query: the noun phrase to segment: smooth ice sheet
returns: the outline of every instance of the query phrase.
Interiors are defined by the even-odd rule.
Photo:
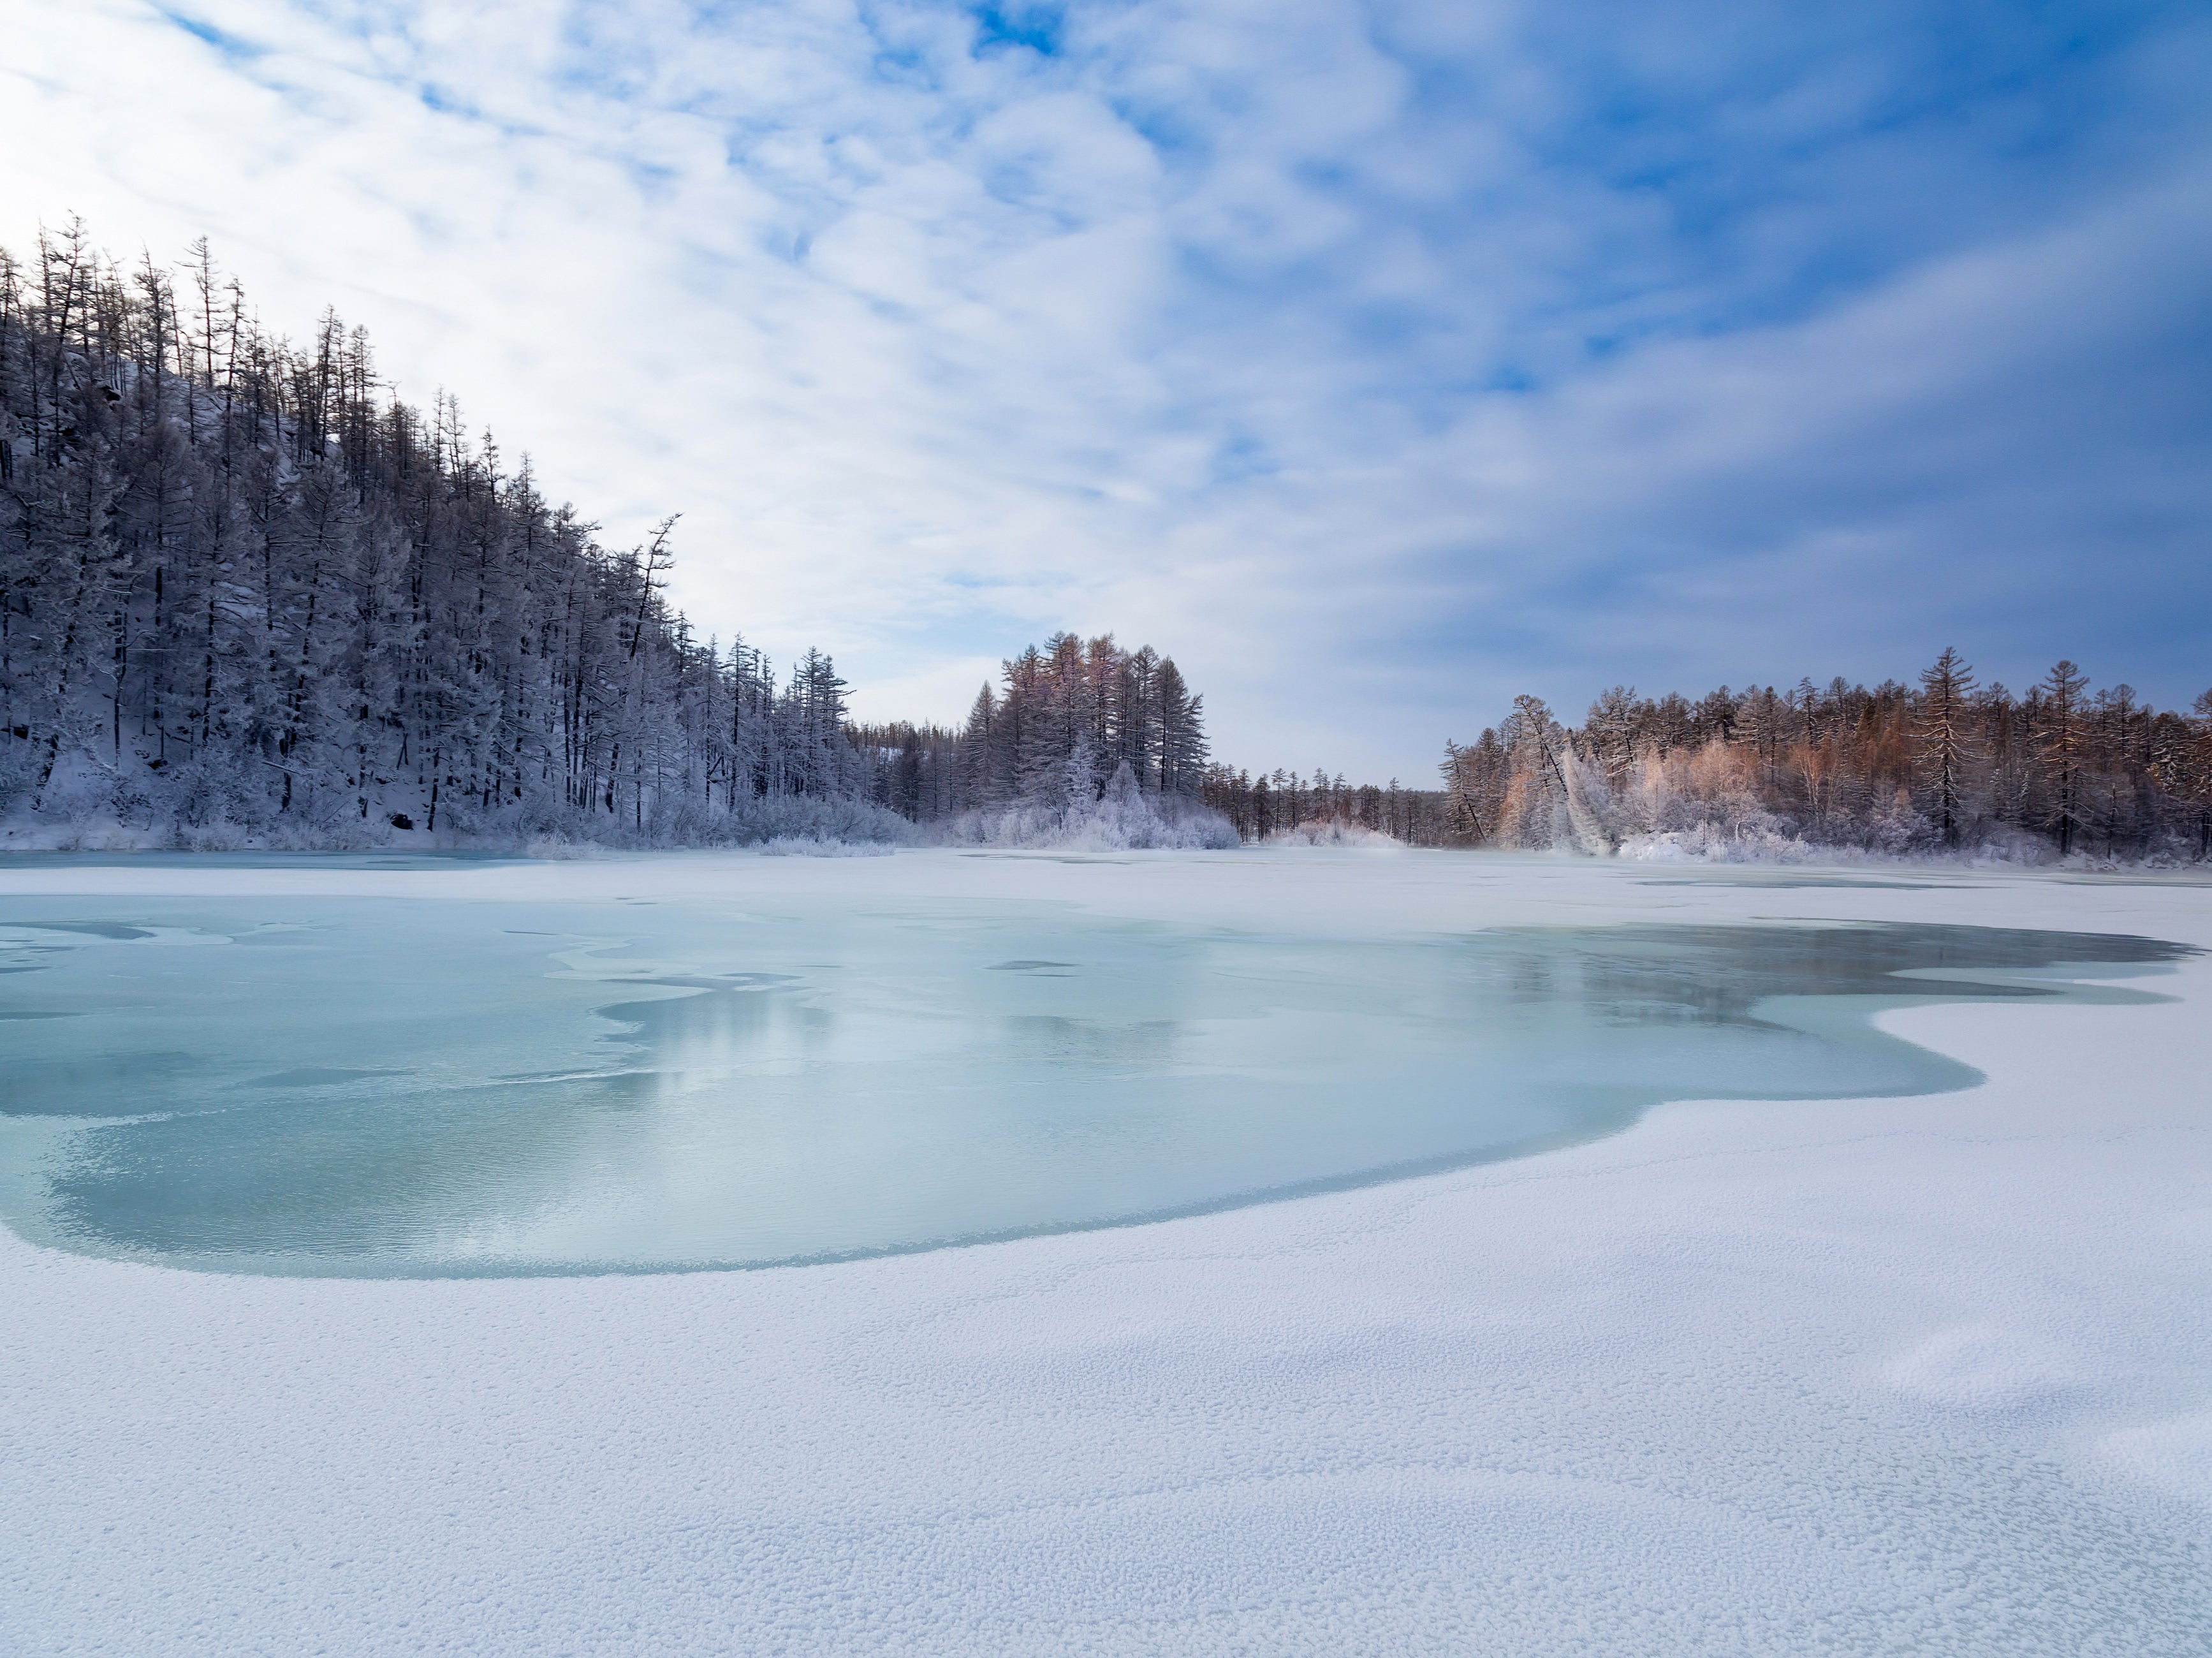
[[[1917,999],[2089,995],[2033,975],[2062,963],[2108,974],[2160,968],[2185,952],[2150,939],[1920,924],[1549,926],[1389,932],[1366,938],[1104,917],[1060,902],[809,893],[771,903],[653,899],[522,903],[325,896],[222,902],[0,898],[0,1214],[25,1237],[88,1252],[229,1269],[366,1275],[669,1269],[818,1260],[1162,1218],[1513,1156],[1618,1129],[1666,1098],[1894,1096],[1965,1086],[1973,1072],[1875,1029],[1871,1012]]]

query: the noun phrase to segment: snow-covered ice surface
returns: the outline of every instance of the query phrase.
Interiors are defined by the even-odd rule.
[[[817,890],[769,895],[437,899],[338,895],[20,896],[0,902],[0,1215],[28,1241],[169,1266],[366,1276],[695,1268],[817,1261],[1187,1214],[1511,1156],[1611,1132],[1666,1099],[1928,1093],[1975,1080],[1971,1069],[1875,1029],[1869,1013],[1917,998],[2143,998],[2141,990],[2051,981],[2052,973],[2134,973],[2187,953],[2149,938],[1921,924],[1494,927],[1408,932],[1401,920],[1311,928],[1295,904],[1262,929],[1090,913],[1062,898]]]
[[[1881,1027],[1989,1078],[1963,1091],[1864,1099],[1674,1102],[1606,1137],[1507,1161],[1157,1224],[824,1266],[641,1276],[356,1279],[189,1272],[0,1242],[0,1652],[2197,1653],[2212,1648],[2212,1169],[2205,1083],[2212,969],[2195,957],[2120,984],[2171,998],[1983,999],[1889,1010]],[[1648,868],[1473,856],[1299,852],[1082,859],[918,853],[849,861],[726,856],[409,867],[125,861],[0,868],[0,911],[37,903],[325,902],[1056,904],[1085,926],[1223,930],[1364,945],[1501,926],[1882,921],[2129,935],[2212,946],[2212,890],[2188,882],[1778,873],[1655,880]]]

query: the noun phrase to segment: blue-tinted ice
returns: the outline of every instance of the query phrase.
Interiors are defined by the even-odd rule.
[[[1963,1066],[1872,1029],[1869,1011],[1928,998],[2134,996],[2035,975],[2065,963],[2102,976],[2149,970],[2186,952],[2149,939],[1929,926],[1626,926],[1352,943],[1108,922],[1060,906],[916,902],[903,908],[811,897],[772,912],[727,905],[441,903],[397,899],[108,900],[6,900],[0,916],[0,1215],[28,1238],[92,1253],[236,1270],[375,1275],[641,1270],[816,1260],[1167,1216],[1517,1154],[1619,1128],[1655,1102],[1686,1097],[1809,1098],[1936,1091],[1974,1080]]]

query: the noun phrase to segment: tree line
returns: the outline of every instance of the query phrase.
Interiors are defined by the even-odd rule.
[[[441,393],[426,412],[389,394],[366,333],[327,311],[303,344],[270,331],[201,240],[180,270],[106,258],[74,222],[23,259],[0,249],[0,815],[177,828],[189,843],[221,833],[303,846],[382,838],[389,830],[685,843],[799,833],[896,836],[905,824],[990,817],[1041,832],[1115,797],[1121,833],[1193,814],[1207,756],[1201,700],[1159,652],[1062,633],[1007,661],[962,728],[854,726],[832,659],[810,650],[782,675],[745,640],[702,638],[665,599],[674,518],[627,550],[602,544],[598,526],[544,495],[526,456],[510,467],[489,432],[471,440],[455,399]]]
[[[2212,690],[2185,711],[2155,708],[2124,683],[2096,689],[2070,659],[2021,693],[1982,683],[1956,649],[1946,649],[1910,686],[1890,679],[1870,689],[1839,677],[1784,691],[1771,686],[1644,698],[1620,685],[1597,697],[1577,727],[1564,725],[1539,697],[1522,695],[1504,719],[1469,744],[1447,743],[1440,789],[1349,785],[1342,774],[1208,768],[1201,795],[1249,841],[1322,838],[1334,830],[1373,831],[1413,845],[1615,852],[1669,849],[1704,856],[1761,856],[1825,847],[1898,853],[1988,848],[2010,855],[2212,859]]]
[[[845,687],[829,657],[810,651],[783,675],[744,639],[702,639],[665,599],[673,519],[631,549],[603,546],[594,525],[545,497],[527,459],[510,467],[489,433],[471,442],[454,399],[441,395],[426,412],[385,393],[367,334],[328,312],[301,345],[270,332],[200,242],[182,271],[106,259],[76,226],[41,238],[30,259],[0,254],[0,812],[228,829],[307,846],[398,828],[678,841],[886,829],[876,763],[848,739]]]
[[[981,685],[966,722],[957,730],[902,724],[855,727],[852,740],[882,764],[884,803],[920,823],[1063,799],[1079,805],[1102,798],[1124,768],[1133,786],[1146,796],[1191,799],[1199,793],[1207,756],[1201,697],[1190,690],[1173,659],[1147,646],[1125,651],[1109,634],[1089,640],[1062,631],[1002,663],[1000,682]]]
[[[1317,768],[1310,779],[1285,768],[1260,773],[1218,763],[1208,768],[1200,788],[1203,801],[1233,823],[1243,841],[1257,842],[1295,837],[1306,831],[1352,829],[1386,836],[1413,846],[1444,846],[1462,843],[1444,791],[1407,788],[1394,777],[1386,786],[1348,784],[1344,774]]]
[[[1894,853],[1974,848],[2118,858],[2212,856],[2212,690],[2186,711],[2157,708],[2123,683],[2095,689],[2075,663],[2063,659],[2024,692],[1982,683],[1957,651],[1948,648],[1910,686],[1891,680],[1870,689],[1839,678],[1781,691],[1771,686],[1648,699],[1621,685],[1598,696],[1578,727],[1562,725],[1538,697],[1522,695],[1507,718],[1468,744],[1449,744],[1442,766],[1449,837],[1462,843],[1609,852],[1640,840],[1669,839],[1690,851],[1768,850],[1790,842]]]

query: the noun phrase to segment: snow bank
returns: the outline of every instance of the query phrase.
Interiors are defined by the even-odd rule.
[[[1938,1097],[1789,1104],[1682,1103],[1608,1139],[1504,1164],[1185,1221],[830,1267],[690,1276],[436,1282],[300,1281],[199,1275],[47,1254],[1,1236],[0,1650],[23,1655],[656,1653],[1773,1655],[2201,1653],[2212,1620],[2212,1225],[2202,1071],[2212,965],[2152,982],[2179,999],[2160,1005],[1959,1005],[1885,1015],[1889,1027],[1983,1069],[1985,1087]],[[999,859],[939,852],[847,861],[695,855],[452,869],[0,868],[0,891],[374,891],[422,896],[1001,894],[1125,918],[1441,939],[1471,926],[1605,920],[1890,919],[2149,933],[2212,946],[2212,889],[1959,872],[1939,887],[1647,883],[1638,865],[1425,853],[1386,860],[1301,849],[1224,859]]]
[[[1616,855],[1631,862],[1671,862],[1802,864],[1822,859],[1822,852],[1796,836],[1787,836],[1769,827],[1729,829],[1717,824],[1702,823],[1689,829],[1630,835],[1622,841]]]
[[[2172,871],[2212,873],[2203,861],[2183,853],[2120,857],[2080,851],[2061,857],[2048,842],[2033,835],[1991,832],[1974,845],[1948,852],[1931,848],[1897,851],[1815,843],[1770,825],[1698,824],[1692,829],[1627,835],[1613,854],[1628,862],[1792,865],[1813,864],[1905,871],[1916,869],[2039,870],[2114,872]]]
[[[585,849],[641,851],[763,846],[792,840],[881,847],[913,844],[918,833],[908,819],[872,802],[848,798],[789,795],[758,798],[733,813],[680,805],[648,817],[642,828],[612,814],[580,811],[520,808],[481,815],[464,805],[445,808],[436,833],[420,827],[421,819],[364,821],[343,816],[319,822],[273,818],[251,824],[216,815],[198,822],[126,823],[108,814],[76,819],[18,817],[0,827],[0,851],[349,852],[380,849],[514,851],[535,857],[586,856]]]

